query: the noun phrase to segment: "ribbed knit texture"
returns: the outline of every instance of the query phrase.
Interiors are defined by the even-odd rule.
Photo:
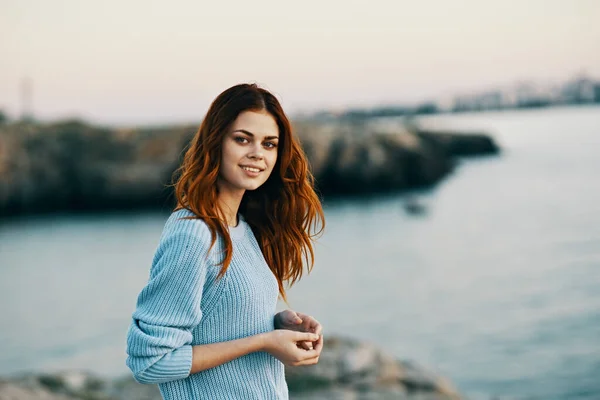
[[[224,278],[216,279],[221,267],[217,265],[222,258],[223,243],[220,237],[209,253],[211,237],[209,229],[203,221],[180,219],[194,214],[187,210],[179,210],[171,215],[166,223],[151,267],[149,281],[139,295],[127,339],[127,364],[138,382],[158,384],[164,400],[219,399],[288,399],[288,392],[282,363],[266,352],[255,352],[216,367],[190,375],[192,363],[192,346],[233,340],[273,330],[278,291],[276,278],[268,267],[251,229],[240,216],[238,226],[229,229],[233,244],[233,258]]]

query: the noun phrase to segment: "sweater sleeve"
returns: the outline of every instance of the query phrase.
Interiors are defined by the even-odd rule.
[[[156,384],[185,378],[190,375],[192,364],[192,329],[199,324],[202,317],[200,305],[203,287],[206,277],[206,260],[210,240],[198,232],[180,230],[173,232],[166,232],[161,239],[153,261],[149,281],[138,296],[137,304],[127,336],[127,365],[132,371],[136,380],[141,383]]]

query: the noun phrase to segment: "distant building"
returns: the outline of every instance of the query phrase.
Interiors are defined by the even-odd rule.
[[[418,114],[432,114],[440,112],[461,112],[538,107],[544,107],[552,105],[571,104],[600,103],[600,82],[583,75],[559,85],[539,84],[528,81],[524,81],[505,88],[489,90],[484,92],[465,94],[452,97],[448,95],[436,102],[427,102],[410,107],[394,106],[378,107],[371,109],[352,109],[334,113],[334,116],[339,116],[360,119],[381,116],[398,116]]]
[[[592,102],[596,101],[596,85],[598,84],[588,77],[580,77],[567,83],[562,87],[561,94],[561,101],[568,104],[592,103]]]
[[[595,83],[594,86],[594,96],[595,100],[593,100],[597,103],[600,103],[600,83]]]

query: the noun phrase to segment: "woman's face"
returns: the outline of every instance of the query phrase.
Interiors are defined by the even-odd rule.
[[[277,160],[279,136],[279,131],[276,121],[272,115],[265,111],[243,111],[236,119],[223,139],[221,165],[218,183],[220,192],[227,191],[233,193],[248,190],[254,190],[264,184],[270,175]]]

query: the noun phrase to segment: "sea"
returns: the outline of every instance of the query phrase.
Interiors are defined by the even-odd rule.
[[[347,336],[372,343],[399,359],[411,360],[447,378],[469,399],[585,400],[600,399],[600,107],[588,106],[512,111],[438,115],[419,118],[416,122],[427,128],[487,132],[502,148],[498,156],[461,159],[451,175],[433,188],[416,192],[347,199],[325,199],[326,227],[316,246],[314,270],[289,290],[288,304],[281,303],[279,309],[290,308],[313,315],[323,324],[325,336]],[[106,377],[119,377],[129,373],[125,365],[125,337],[138,294],[148,279],[149,267],[168,213],[155,211],[90,214],[31,216],[0,221],[0,377],[30,371],[86,370]],[[391,125],[399,121],[389,117],[378,122]]]

